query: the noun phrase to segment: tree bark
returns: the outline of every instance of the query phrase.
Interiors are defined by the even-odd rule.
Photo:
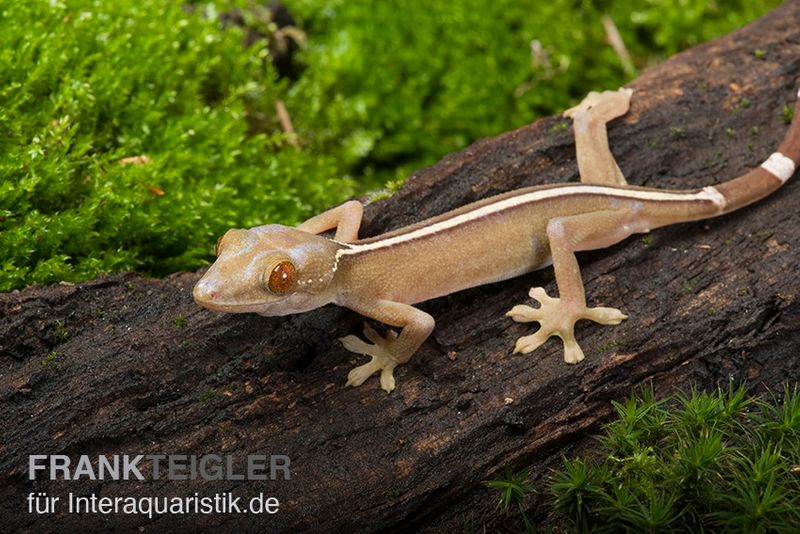
[[[588,357],[579,366],[565,366],[559,340],[552,340],[530,355],[511,355],[515,339],[534,331],[535,325],[516,324],[503,315],[512,305],[525,302],[531,285],[556,293],[551,269],[429,301],[419,306],[437,319],[436,330],[410,363],[396,370],[398,390],[387,396],[373,377],[361,388],[344,387],[348,370],[365,360],[345,351],[336,338],[361,331],[362,317],[333,305],[307,314],[281,318],[211,313],[194,305],[190,292],[201,273],[180,273],[159,281],[127,273],[80,284],[36,287],[0,296],[0,512],[6,528],[39,531],[139,528],[143,531],[183,531],[206,528],[282,531],[425,530],[507,527],[495,508],[497,496],[480,485],[506,467],[532,466],[533,482],[541,491],[527,503],[538,522],[548,514],[545,489],[550,467],[558,466],[561,453],[588,446],[611,412],[610,400],[627,396],[638,386],[651,381],[660,395],[694,384],[702,389],[746,380],[756,391],[777,390],[800,377],[800,180],[796,176],[779,192],[753,206],[722,218],[660,229],[645,237],[635,236],[609,249],[579,255],[589,304],[619,307],[631,317],[615,328],[580,322],[576,334]],[[762,163],[785,134],[784,105],[793,105],[800,78],[800,2],[790,2],[740,31],[680,54],[630,83],[635,90],[630,113],[610,126],[610,146],[631,184],[666,189],[691,189],[726,180]],[[475,144],[414,175],[394,197],[367,205],[362,236],[374,235],[506,190],[536,184],[578,181],[571,127],[566,119],[553,117]],[[248,454],[284,454],[291,458],[291,480],[163,481],[28,480],[28,455],[203,454],[231,455],[240,467]],[[199,514],[161,516],[27,513],[27,494],[122,496],[200,496],[228,491],[245,499],[261,493],[280,499],[277,515]]]

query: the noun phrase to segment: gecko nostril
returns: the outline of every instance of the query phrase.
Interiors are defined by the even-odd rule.
[[[196,301],[201,302],[205,302],[210,301],[215,299],[219,296],[219,292],[212,289],[207,282],[202,280],[197,283],[193,289],[193,296]]]

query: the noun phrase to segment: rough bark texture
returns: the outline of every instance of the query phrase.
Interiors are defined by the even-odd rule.
[[[467,525],[506,528],[495,507],[497,497],[480,484],[507,465],[517,469],[531,464],[540,488],[562,452],[587,445],[610,413],[610,399],[621,399],[641,383],[652,382],[661,395],[693,383],[703,388],[745,379],[761,391],[800,377],[800,180],[795,177],[781,191],[756,205],[723,218],[661,229],[646,238],[634,237],[610,249],[579,255],[590,304],[618,306],[631,318],[615,328],[581,323],[577,332],[588,359],[577,367],[563,364],[561,343],[554,339],[529,356],[511,355],[514,340],[536,328],[512,322],[502,315],[536,284],[555,292],[551,269],[421,304],[438,321],[435,332],[412,361],[397,371],[398,390],[387,396],[374,378],[358,389],[343,387],[348,370],[363,360],[345,351],[335,338],[361,331],[362,317],[335,306],[288,318],[216,314],[196,307],[190,295],[199,273],[181,273],[159,281],[128,273],[77,285],[56,285],[0,295],[0,513],[7,528],[37,531],[131,527],[150,532],[202,528],[336,531],[363,530],[461,530]],[[612,148],[631,184],[663,188],[694,188],[733,177],[766,159],[784,135],[783,105],[794,102],[800,76],[800,3],[792,2],[736,33],[682,53],[637,79],[631,112],[609,128]],[[555,116],[476,144],[413,176],[395,197],[367,206],[363,235],[373,235],[499,192],[533,184],[578,180],[569,122]],[[248,453],[285,454],[291,457],[291,481],[27,481],[28,454],[116,454],[232,454],[240,463]],[[35,490],[66,498],[67,493],[107,496],[176,496],[231,491],[242,497],[262,493],[280,498],[281,511],[273,516],[233,515],[145,516],[28,514],[25,496]],[[547,516],[544,496],[528,502],[537,520]]]

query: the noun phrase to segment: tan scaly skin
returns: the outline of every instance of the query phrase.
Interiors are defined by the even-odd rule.
[[[503,280],[552,264],[554,268],[560,298],[549,297],[542,288],[532,288],[530,294],[541,306],[516,305],[506,314],[518,322],[540,322],[537,333],[517,339],[515,352],[530,353],[554,335],[563,339],[565,362],[577,363],[585,357],[574,336],[574,322],[584,318],[603,324],[618,324],[627,317],[616,308],[588,307],[575,252],[609,247],[631,235],[667,225],[722,215],[756,201],[778,189],[791,177],[800,159],[800,105],[782,145],[763,165],[734,180],[692,191],[670,191],[629,186],[609,150],[605,123],[628,112],[631,89],[589,94],[582,103],[564,113],[573,120],[581,183],[529,187],[482,200],[411,226],[368,239],[358,240],[363,206],[354,200],[313,217],[296,228],[275,225],[230,230],[217,242],[217,259],[194,288],[194,298],[199,305],[221,312],[254,312],[269,316],[301,313],[333,302],[401,330],[399,335],[392,331],[384,338],[367,326],[364,333],[370,344],[350,334],[341,340],[348,351],[371,356],[371,361],[350,371],[347,385],[360,386],[370,375],[380,372],[381,387],[389,393],[396,386],[392,370],[409,359],[434,329],[435,319],[412,304],[476,286]],[[334,228],[336,232],[333,240],[316,235]],[[502,258],[486,251],[503,251]]]

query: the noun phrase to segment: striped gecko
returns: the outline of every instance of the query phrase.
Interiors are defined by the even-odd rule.
[[[644,233],[662,226],[724,215],[760,199],[778,189],[792,176],[800,158],[800,101],[796,106],[795,117],[781,146],[760,166],[739,177],[717,185],[689,191],[659,190],[628,185],[608,146],[606,123],[628,112],[632,89],[589,94],[580,104],[563,113],[573,120],[580,183],[527,187],[479,201],[421,222],[368,239],[358,240],[363,208],[358,201],[349,201],[309,219],[295,228],[276,225],[230,230],[217,241],[217,259],[192,290],[197,304],[221,312],[254,312],[271,317],[304,312],[334,303],[401,330],[399,334],[390,330],[384,338],[366,324],[364,334],[371,344],[351,335],[340,339],[347,350],[372,357],[370,361],[351,370],[346,384],[357,386],[379,371],[381,388],[390,393],[395,387],[394,368],[408,361],[430,334],[436,324],[433,317],[412,305],[468,288],[511,278],[553,264],[559,298],[549,297],[541,286],[528,293],[540,306],[516,305],[506,314],[516,322],[539,322],[538,332],[518,338],[514,353],[530,353],[554,335],[563,339],[565,362],[576,363],[585,358],[574,334],[574,323],[584,318],[606,325],[618,324],[627,317],[615,307],[588,307],[575,252],[605,248],[637,233]],[[316,235],[335,228],[333,240]]]

